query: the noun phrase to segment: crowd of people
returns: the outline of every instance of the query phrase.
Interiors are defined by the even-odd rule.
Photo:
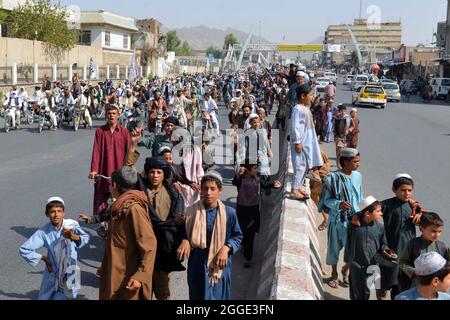
[[[182,261],[187,260],[187,279],[190,300],[225,300],[231,298],[231,274],[233,257],[242,246],[245,268],[253,268],[254,241],[261,224],[261,193],[282,187],[282,182],[275,179],[271,167],[274,157],[272,126],[267,117],[275,111],[276,127],[288,132],[294,173],[290,198],[300,201],[314,200],[325,219],[318,230],[328,230],[327,264],[333,269],[328,285],[336,289],[339,285],[338,263],[340,251],[345,250],[345,265],[341,271],[344,286],[349,286],[351,299],[364,300],[369,298],[370,292],[366,285],[368,267],[382,263],[382,288],[376,292],[381,300],[390,289],[392,297],[446,298],[449,285],[449,249],[438,240],[444,224],[437,214],[426,212],[413,197],[414,180],[407,173],[396,176],[393,183],[394,198],[380,202],[372,197],[363,197],[363,176],[357,171],[362,157],[358,149],[360,126],[356,108],[348,116],[346,105],[334,105],[336,89],[332,83],[327,87],[323,99],[315,92],[312,80],[305,67],[292,65],[289,69],[277,65],[269,69],[253,68],[235,73],[184,75],[169,79],[139,80],[114,87],[110,80],[93,86],[74,77],[71,85],[65,85],[61,96],[86,105],[87,112],[103,112],[107,123],[96,130],[89,178],[95,181],[92,215],[80,213],[79,220],[89,224],[100,224],[99,234],[105,238],[105,249],[101,266],[97,272],[100,279],[99,299],[171,299],[170,283],[173,272],[184,272],[186,268]],[[50,222],[34,234],[20,249],[21,255],[34,267],[42,260],[46,265],[39,299],[62,299],[67,296],[76,297],[76,285],[68,280],[76,278],[76,251],[89,241],[89,237],[76,221],[64,219],[64,199],[53,197],[47,201],[45,212]],[[217,117],[222,112],[227,113],[229,122],[226,133],[230,140],[231,163],[236,169],[232,183],[237,189],[237,202],[235,208],[225,205],[221,199],[225,181],[217,170],[215,143],[221,139],[225,131]],[[330,161],[320,144],[332,142],[336,144],[337,171],[332,172]],[[144,169],[136,167],[142,152],[146,153]],[[35,252],[42,247],[48,248],[48,255],[44,257]],[[415,225],[420,225],[423,238],[416,238]],[[437,251],[441,257],[420,254]],[[45,90],[51,96],[58,96],[53,90]]]

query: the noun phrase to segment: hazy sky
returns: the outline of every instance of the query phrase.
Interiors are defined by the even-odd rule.
[[[253,23],[255,34],[259,34],[259,21],[261,21],[262,36],[268,40],[279,43],[305,43],[324,35],[325,30],[329,24],[352,23],[353,18],[359,18],[360,8],[360,0],[343,0],[339,1],[327,0],[286,0],[266,1],[244,0],[197,0],[193,1],[177,0],[162,1],[144,0],[109,1],[103,0],[61,0],[63,5],[78,5],[83,10],[97,10],[101,9],[122,15],[138,18],[154,18],[160,21],[168,28],[197,26],[201,24],[211,27],[223,29],[229,27],[248,32]],[[369,6],[374,5],[379,7],[382,21],[401,21],[403,25],[403,42],[408,45],[414,45],[420,42],[425,43],[431,43],[433,31],[437,29],[437,22],[446,20],[446,0],[363,0],[362,18],[368,17],[367,10]]]

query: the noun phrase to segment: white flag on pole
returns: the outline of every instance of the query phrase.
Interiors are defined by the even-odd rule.
[[[97,79],[98,77],[97,71],[97,67],[95,63],[94,62],[93,58],[91,56],[90,60],[89,71],[89,79],[92,80]]]
[[[131,85],[133,83],[141,77],[140,67],[139,67],[137,63],[136,52],[134,52],[132,57],[131,66],[130,71],[129,69],[128,79]]]

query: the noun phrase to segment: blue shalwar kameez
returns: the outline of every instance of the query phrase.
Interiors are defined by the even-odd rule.
[[[230,300],[231,296],[231,276],[233,255],[238,251],[243,236],[237,218],[236,212],[233,208],[226,206],[226,238],[225,242],[231,245],[232,249],[226,266],[221,277],[216,285],[213,288],[210,283],[210,279],[207,266],[209,249],[218,208],[206,209],[207,249],[202,249],[196,248],[191,253],[189,259],[187,272],[189,289],[189,296],[190,300]]]
[[[66,300],[66,296],[65,289],[60,287],[56,290],[58,278],[57,259],[55,248],[59,241],[63,236],[63,228],[71,229],[76,235],[80,236],[80,241],[71,241],[71,266],[75,267],[77,262],[77,250],[87,244],[89,240],[89,235],[83,231],[77,222],[73,220],[68,220],[64,219],[62,227],[58,230],[50,223],[48,223],[34,233],[20,248],[20,254],[31,266],[36,267],[43,257],[35,251],[44,247],[49,251],[47,255],[52,265],[52,273],[48,272],[47,268],[45,267],[38,300]],[[75,286],[70,294],[74,299],[77,294]]]
[[[327,259],[326,264],[332,266],[338,264],[340,252],[345,246],[347,235],[347,220],[341,221],[341,215],[342,211],[340,207],[341,202],[345,201],[351,204],[352,208],[349,213],[352,214],[359,212],[359,203],[363,201],[362,180],[362,176],[358,171],[354,171],[350,177],[340,171],[329,174],[324,181],[321,200],[319,204],[319,211],[323,211],[324,205],[328,210],[329,215],[328,238],[328,242]]]

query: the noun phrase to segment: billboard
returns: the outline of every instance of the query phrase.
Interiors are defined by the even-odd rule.
[[[446,22],[439,22],[438,24],[436,36],[436,47],[445,47],[446,37]]]
[[[281,44],[283,45],[277,45],[277,51],[316,51],[323,52],[324,48],[325,47],[321,44],[316,44],[296,45],[287,45]]]

